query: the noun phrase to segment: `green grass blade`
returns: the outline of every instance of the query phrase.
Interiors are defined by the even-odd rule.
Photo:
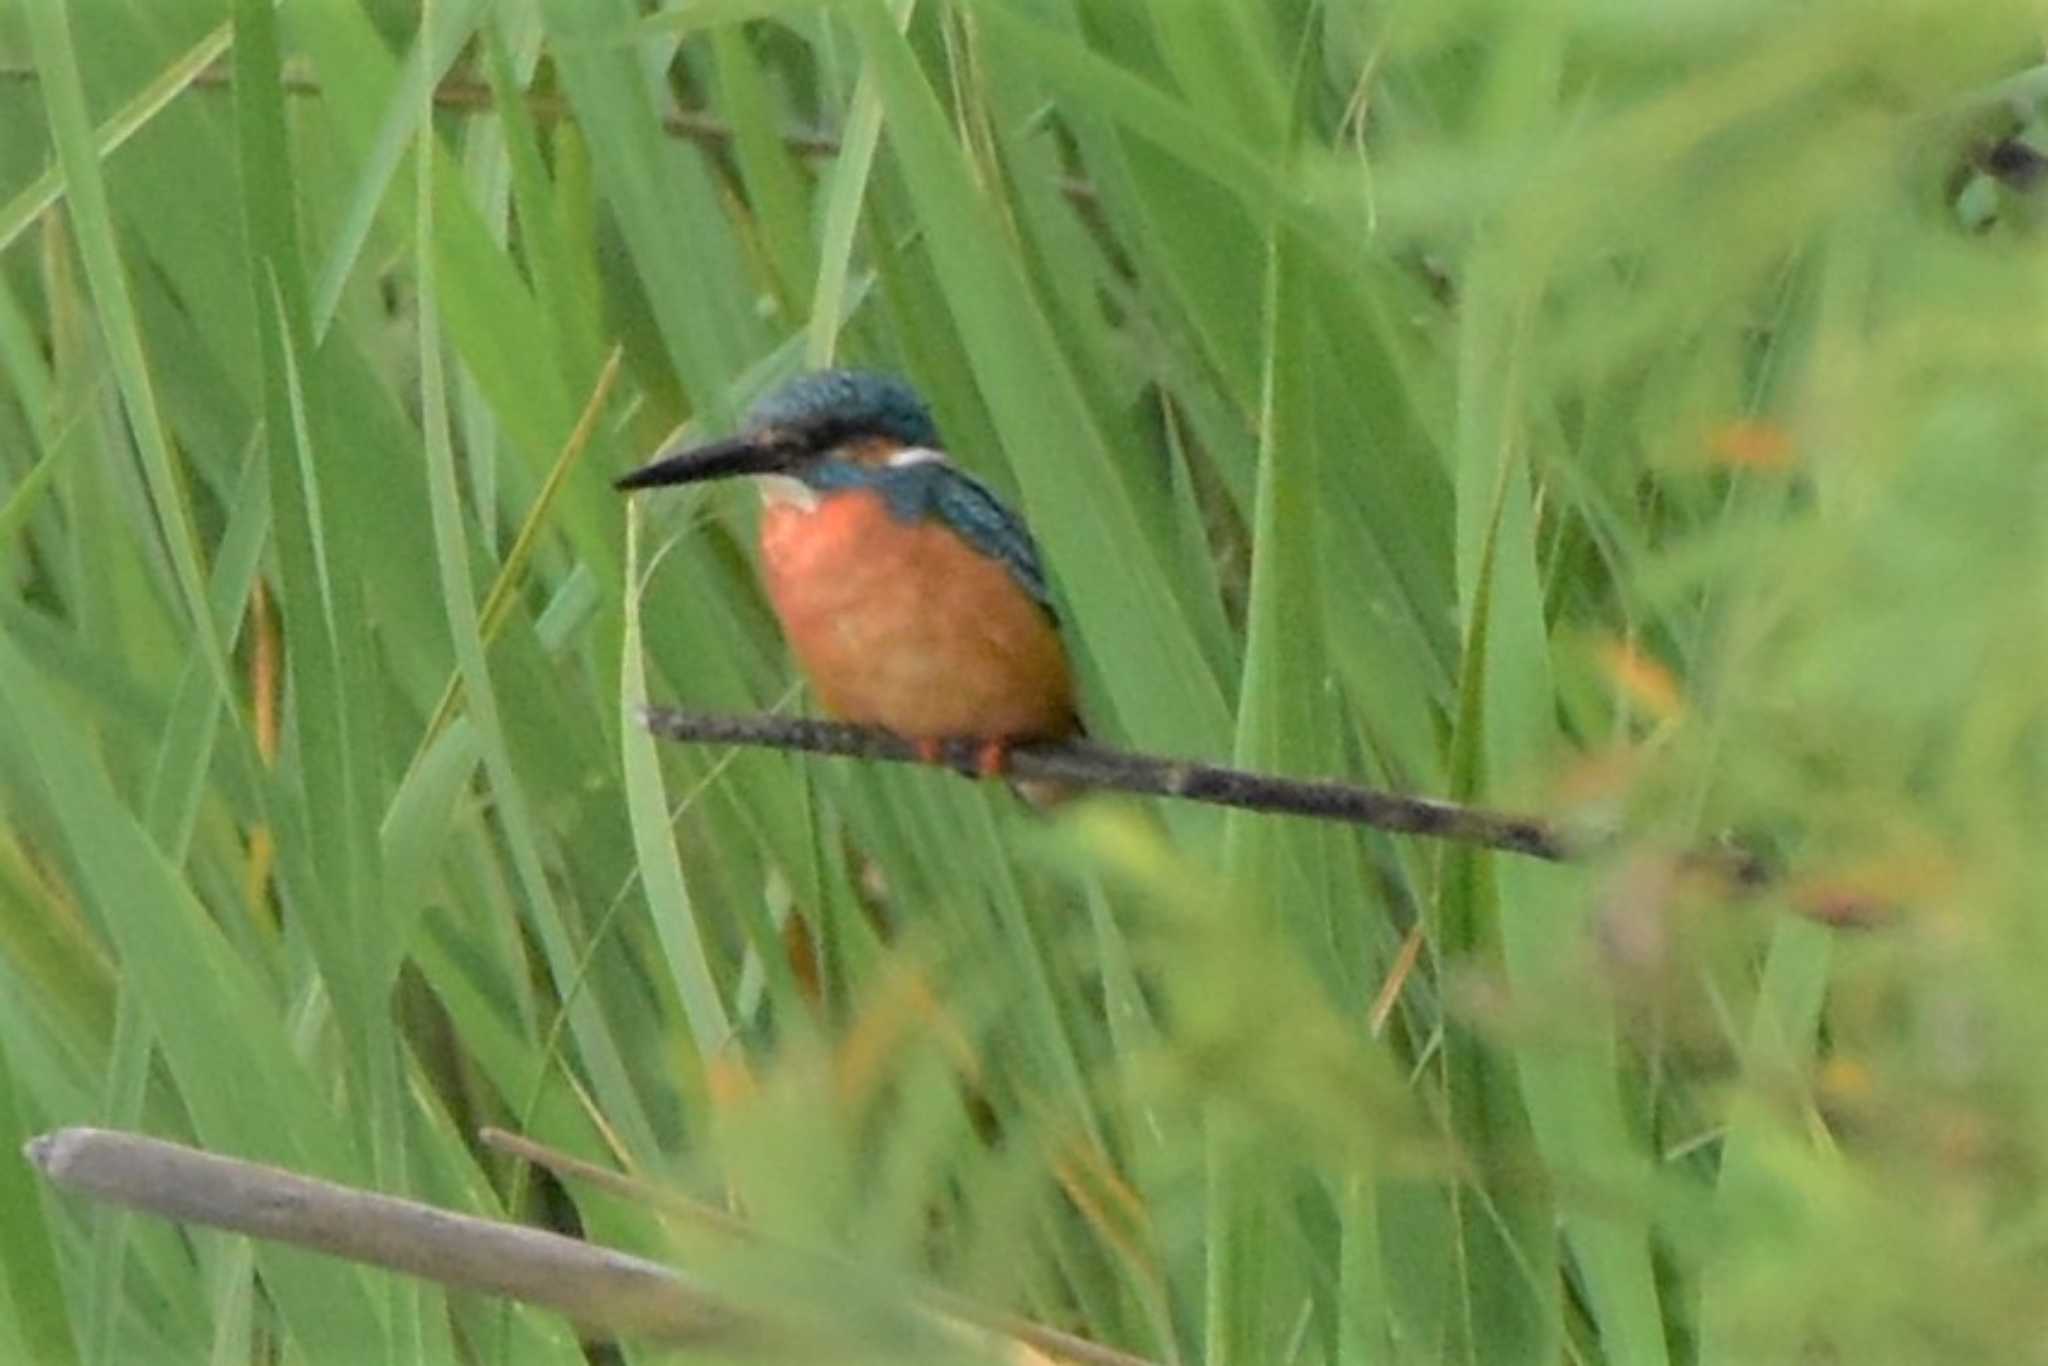
[[[43,1218],[44,1194],[37,1189],[26,1161],[0,1162],[0,1206],[12,1212],[9,1237],[0,1244],[0,1281],[13,1341],[27,1360],[63,1365],[80,1359],[65,1307],[65,1290],[57,1261],[53,1226]],[[0,1143],[13,1153],[34,1135],[8,1060],[4,1041],[0,1041]]]
[[[362,1169],[328,1112],[314,1080],[287,1048],[284,1021],[252,965],[238,959],[126,810],[97,766],[76,762],[78,743],[21,656],[0,636],[0,686],[17,749],[34,762],[33,780],[48,796],[51,812],[72,851],[92,851],[73,866],[98,921],[106,927],[142,999],[202,1142],[219,1150],[349,1180]],[[381,1319],[358,1273],[317,1268],[290,1254],[270,1251],[260,1258],[282,1313],[310,1360],[360,1360],[364,1337],[381,1333]],[[263,1076],[272,1104],[247,1106],[242,1078]]]
[[[423,263],[420,351],[428,462],[428,493],[433,517],[441,596],[454,642],[468,713],[475,721],[485,765],[530,921],[564,998],[563,1009],[607,1115],[636,1153],[651,1154],[655,1148],[654,1133],[601,1007],[581,991],[580,957],[571,940],[568,923],[546,875],[539,837],[505,738],[470,584],[467,540],[449,440],[432,267]],[[435,161],[429,121],[418,148],[417,207],[420,240],[430,259],[434,227]]]
[[[699,1057],[705,1066],[730,1061],[733,1027],[707,951],[708,927],[701,923],[669,831],[669,805],[661,780],[654,736],[634,721],[622,728],[626,790],[640,874],[659,939]],[[628,614],[624,648],[622,712],[631,719],[647,704],[644,662],[635,612]],[[627,572],[637,578],[634,530],[628,527]]]
[[[35,0],[24,7],[43,85],[52,134],[68,188],[72,222],[91,285],[100,323],[139,451],[153,509],[171,565],[175,590],[214,682],[224,695],[230,692],[225,656],[206,605],[205,577],[185,495],[176,473],[129,287],[89,119],[69,19],[61,2]]]
[[[91,143],[97,158],[109,158],[182,94],[229,49],[233,36],[232,26],[223,22],[163,71],[96,129]],[[40,217],[64,197],[66,182],[61,167],[48,170],[0,208],[0,252],[4,252]]]

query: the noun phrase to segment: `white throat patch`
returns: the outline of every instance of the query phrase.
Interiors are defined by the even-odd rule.
[[[818,494],[801,480],[787,475],[771,474],[759,477],[759,487],[764,503],[772,505],[788,505],[807,512],[815,509],[819,502]]]

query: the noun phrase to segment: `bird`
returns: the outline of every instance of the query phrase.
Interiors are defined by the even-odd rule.
[[[976,766],[987,777],[1002,772],[1012,745],[1072,738],[1082,733],[1073,675],[1038,547],[1022,518],[984,483],[952,462],[927,403],[910,383],[892,374],[835,367],[803,373],[770,392],[747,412],[736,435],[660,454],[614,482],[625,492],[740,476],[752,478],[763,496],[758,553],[763,585],[793,655],[824,710],[842,720],[881,727],[911,741],[925,760],[937,762],[949,741],[978,740]]]

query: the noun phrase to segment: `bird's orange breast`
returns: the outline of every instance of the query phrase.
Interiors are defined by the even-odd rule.
[[[998,561],[979,552],[941,522],[905,522],[892,516],[878,493],[861,489],[828,494],[811,506],[773,501],[762,511],[761,544],[765,585],[792,648],[826,709],[844,719],[881,726],[914,738],[974,735],[995,739],[1055,738],[1075,731],[1074,697],[1066,653],[1050,618]]]

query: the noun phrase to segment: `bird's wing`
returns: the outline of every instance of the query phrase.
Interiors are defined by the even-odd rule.
[[[929,461],[889,470],[885,476],[885,497],[899,514],[940,518],[979,551],[997,560],[1046,612],[1057,621],[1037,545],[1023,521],[985,484],[948,463]]]

